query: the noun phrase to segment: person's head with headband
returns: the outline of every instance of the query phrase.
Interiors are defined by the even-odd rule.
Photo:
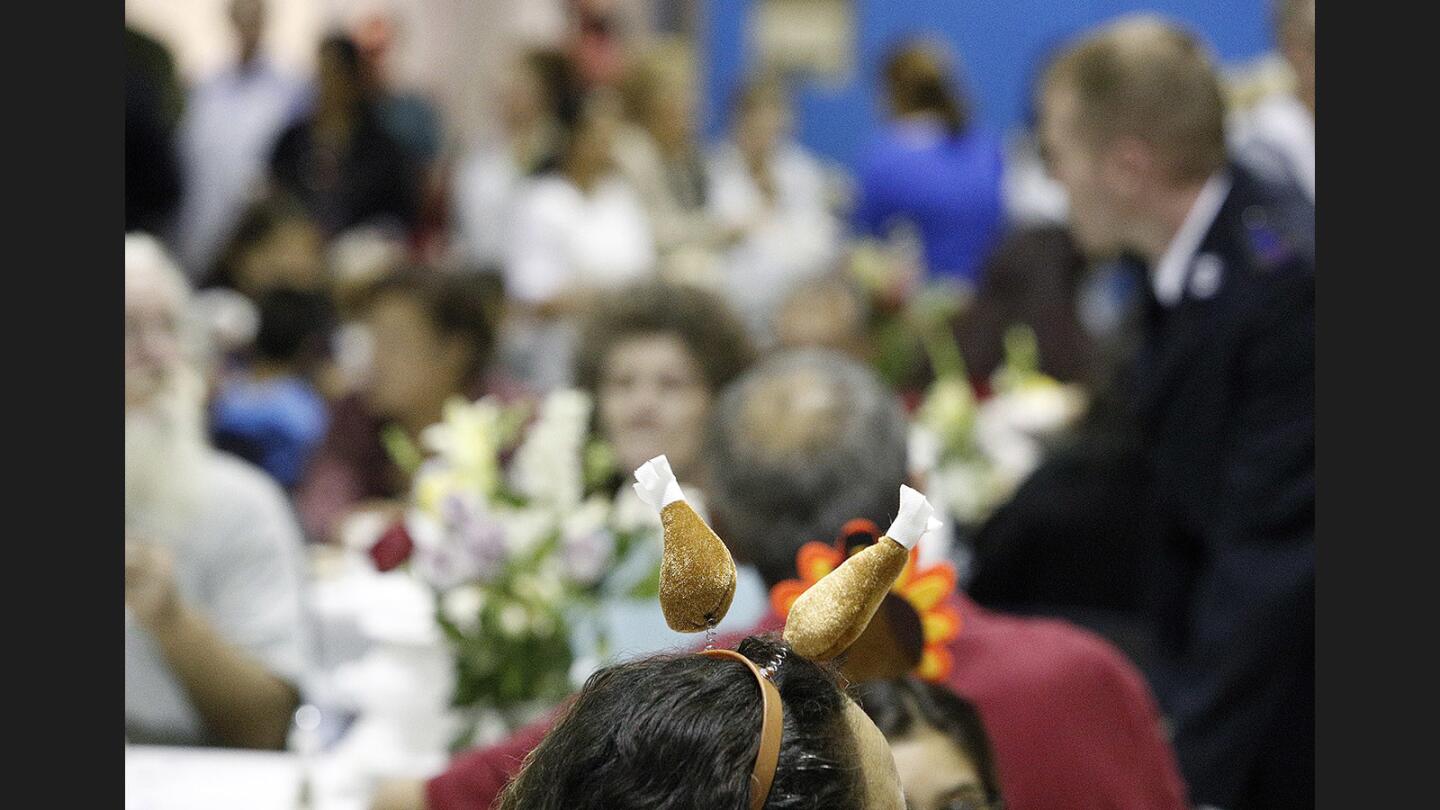
[[[725,810],[752,808],[752,774],[760,747],[763,710],[754,674],[738,659],[684,653],[648,658],[603,669],[590,678],[561,721],[532,753],[500,801],[500,810],[618,810],[622,808],[683,808]],[[883,735],[842,690],[833,672],[796,654],[782,641],[752,636],[739,645],[739,654],[763,667],[775,662],[772,681],[784,706],[783,734],[768,792],[759,808],[824,807],[836,810],[902,810],[894,764]]]
[[[902,486],[898,517],[879,541],[853,556],[794,600],[781,639],[750,637],[733,650],[709,648],[697,654],[660,656],[604,669],[592,676],[560,722],[527,759],[523,769],[501,799],[501,810],[557,810],[561,808],[684,808],[724,810],[823,807],[839,810],[903,810],[904,802],[891,750],[877,727],[840,686],[834,665],[865,630],[922,536],[936,525],[931,507],[920,493]],[[677,632],[711,632],[727,612],[734,595],[736,575],[733,559],[722,541],[688,505],[664,455],[635,471],[640,498],[660,513],[664,542],[659,595],[667,624]]]

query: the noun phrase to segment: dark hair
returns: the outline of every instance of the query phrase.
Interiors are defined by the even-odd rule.
[[[445,273],[423,266],[406,266],[376,282],[366,290],[361,305],[362,311],[367,312],[382,298],[393,295],[407,298],[418,305],[439,335],[460,337],[472,350],[470,362],[465,372],[466,380],[472,379],[481,372],[490,359],[502,304],[501,286],[497,277],[489,274]]]
[[[369,73],[365,56],[357,42],[345,33],[332,33],[323,39],[318,50],[322,64],[318,67],[323,71],[323,61],[327,55],[333,57],[352,97],[347,100],[350,106],[349,110],[360,127],[371,130],[379,125],[374,104],[378,100],[381,90]]]
[[[548,154],[542,156],[530,174],[537,175],[558,171],[563,166],[577,132],[582,128],[590,97],[574,59],[562,51],[541,48],[527,52],[522,58],[523,63],[538,76],[545,96],[544,107],[553,120],[556,128],[556,140]]]
[[[891,50],[884,63],[883,73],[887,93],[894,108],[901,113],[928,112],[940,116],[952,138],[962,134],[969,128],[970,118],[969,105],[956,86],[944,57],[934,46],[920,39],[910,39],[900,43]]]
[[[582,86],[577,69],[572,59],[563,52],[552,48],[537,48],[525,52],[521,58],[522,63],[537,76],[544,96],[543,105],[547,112],[561,122],[574,120],[579,104]]]
[[[557,123],[555,144],[551,153],[542,159],[531,172],[529,176],[539,176],[552,173],[563,172],[580,133],[593,122],[597,103],[597,94],[605,91],[601,90],[585,91],[578,86],[558,97],[552,109]]]
[[[998,803],[1002,799],[990,740],[976,708],[968,701],[943,686],[926,682],[913,677],[867,682],[856,687],[855,695],[862,708],[890,742],[894,742],[909,736],[917,724],[927,725],[944,735],[973,762],[990,804]]]
[[[285,224],[299,221],[319,228],[302,203],[292,195],[281,192],[275,192],[255,199],[245,208],[229,238],[222,249],[202,287],[220,286],[236,290],[240,262],[243,257]]]
[[[261,359],[286,363],[307,361],[322,356],[325,350],[324,342],[334,319],[333,305],[325,295],[316,292],[302,291],[281,287],[265,293],[258,304],[259,324],[254,344],[256,356]]]
[[[753,675],[738,661],[687,654],[658,656],[609,667],[593,674],[562,718],[526,760],[523,769],[501,796],[499,810],[748,810],[750,775],[760,742],[761,704]],[[863,784],[857,750],[844,717],[846,700],[832,672],[792,652],[784,642],[768,637],[749,637],[739,645],[739,652],[762,666],[780,660],[773,679],[784,702],[783,738],[774,780],[765,809],[822,808],[829,810],[862,810]]]
[[[363,82],[364,70],[361,52],[358,46],[353,39],[342,33],[331,33],[322,40],[318,49],[320,54],[330,53],[336,56],[339,64],[348,79],[358,84]]]
[[[655,335],[672,335],[682,341],[699,366],[711,391],[716,394],[747,368],[755,355],[744,326],[724,299],[714,293],[691,286],[659,281],[647,281],[622,288],[601,297],[584,325],[575,371],[578,384],[593,393],[598,390],[607,356],[616,345],[633,337]]]
[[[896,513],[900,485],[906,481],[907,423],[899,400],[869,367],[832,350],[805,349],[785,352],[761,362],[723,392],[712,411],[705,442],[710,502],[715,521],[737,559],[754,564],[769,586],[795,575],[795,554],[808,541],[831,542],[850,519],[865,518],[885,527]]]

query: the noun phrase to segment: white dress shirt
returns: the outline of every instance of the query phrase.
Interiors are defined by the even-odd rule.
[[[643,278],[655,268],[655,246],[650,224],[637,193],[616,175],[604,177],[588,195],[563,176],[552,174],[532,180],[518,195],[505,272],[507,293],[517,300],[531,304],[550,301],[570,287],[615,287]]]
[[[1316,165],[1315,152],[1315,121],[1309,110],[1294,96],[1288,93],[1272,93],[1248,110],[1231,118],[1231,147],[1239,158],[1263,173],[1283,172],[1295,180],[1313,202],[1315,198]]]
[[[514,158],[508,145],[503,142],[488,144],[472,152],[457,171],[455,183],[455,226],[460,245],[466,257],[482,267],[499,266],[504,262],[507,236],[512,232],[513,207],[518,193],[525,181],[525,174]]]
[[[1192,266],[1197,260],[1197,252],[1205,235],[1213,224],[1229,192],[1232,182],[1227,173],[1219,172],[1209,178],[1198,195],[1184,221],[1159,261],[1152,270],[1152,284],[1156,298],[1165,306],[1174,306],[1180,300]]]
[[[1035,137],[1029,131],[1015,130],[1005,140],[1005,153],[1002,180],[1002,195],[1007,221],[1012,228],[1065,224],[1069,218],[1068,198],[1065,188],[1052,177],[1040,157]]]
[[[619,176],[606,177],[587,195],[563,176],[553,174],[525,181],[516,196],[503,269],[506,292],[512,300],[533,305],[551,302],[568,290],[580,288],[606,289],[642,279],[654,272],[656,257],[651,227],[639,196]],[[517,313],[502,324],[498,348],[499,360],[519,382],[539,394],[569,385],[577,337],[576,325],[571,320]]]
[[[793,142],[780,146],[771,158],[769,169],[775,185],[775,201],[768,205],[737,146],[728,143],[719,146],[709,161],[711,188],[710,207],[716,219],[728,227],[749,226],[745,235],[724,254],[722,261],[723,287],[734,307],[762,342],[770,336],[774,313],[789,290],[799,282],[823,273],[838,254],[840,227],[827,208],[824,171],[817,160]]]

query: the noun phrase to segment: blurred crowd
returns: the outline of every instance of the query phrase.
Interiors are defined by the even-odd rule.
[[[569,40],[520,51],[499,77],[496,136],[451,159],[438,106],[387,81],[384,19],[329,34],[318,45],[314,77],[288,76],[267,60],[265,0],[232,0],[235,62],[187,87],[162,43],[126,29],[126,710],[129,741],[283,747],[307,653],[301,593],[305,552],[402,512],[410,481],[403,456],[455,395],[525,402],[572,385],[595,396],[595,424],[625,474],[662,452],[767,586],[793,576],[796,547],[833,538],[849,518],[893,518],[895,485],[918,480],[908,421],[940,374],[935,342],[956,347],[975,398],[991,395],[1019,324],[1031,331],[1038,371],[1086,391],[1088,406],[994,513],[947,528],[961,570],[970,660],[943,689],[911,681],[876,689],[865,707],[890,738],[914,807],[1121,807],[1287,808],[1313,806],[1313,412],[1314,0],[1274,3],[1275,71],[1223,76],[1203,42],[1172,24],[1136,17],[1088,34],[1036,67],[1030,121],[1018,132],[994,133],[979,123],[945,43],[925,36],[896,42],[877,67],[886,124],[851,172],[808,151],[796,135],[792,76],[758,70],[730,93],[723,139],[700,137],[700,58],[683,38],[627,47],[601,11],[575,4]],[[384,807],[485,807],[537,737],[522,736],[497,752],[475,751],[431,782],[390,786]],[[936,782],[936,763],[970,778],[961,788]]]

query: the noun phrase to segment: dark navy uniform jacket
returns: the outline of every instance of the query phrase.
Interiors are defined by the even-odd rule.
[[[1195,803],[1229,809],[1311,807],[1314,802],[1314,208],[1297,188],[1273,185],[1233,165],[1230,190],[1184,273],[1180,298],[1168,304],[1157,301],[1147,275],[1141,346],[1127,387],[1148,477],[1145,516],[1162,563],[1151,582],[1161,662],[1156,675],[1156,690],[1175,731],[1174,743]]]

